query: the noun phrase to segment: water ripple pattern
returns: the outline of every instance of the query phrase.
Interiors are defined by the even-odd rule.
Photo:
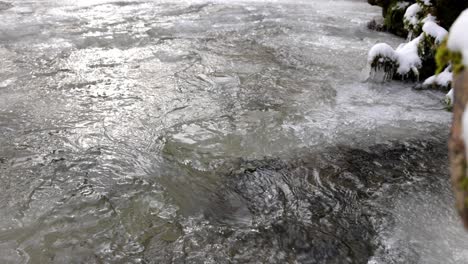
[[[436,91],[413,91],[407,83],[382,84],[365,82],[366,52],[374,43],[382,41],[396,45],[400,40],[387,34],[368,31],[364,24],[381,11],[362,1],[344,0],[206,1],[15,0],[8,2],[0,1],[0,263],[457,263],[468,258],[468,238],[463,235],[452,206],[453,198],[448,187],[446,145],[450,116],[443,108]]]

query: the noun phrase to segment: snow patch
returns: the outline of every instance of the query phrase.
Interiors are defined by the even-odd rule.
[[[447,47],[451,50],[455,52],[461,52],[463,56],[463,64],[468,67],[468,9],[467,9],[461,13],[461,14],[454,23],[450,29],[450,33],[448,38]]]
[[[423,86],[429,86],[435,84],[442,87],[449,87],[449,86],[453,79],[453,76],[452,71],[451,73],[448,66],[444,71],[437,75],[432,76],[428,78],[423,82]]]
[[[448,31],[443,28],[430,19],[426,19],[426,21],[423,26],[423,32],[432,37],[435,39],[436,44],[440,44],[448,34]]]
[[[437,21],[436,17],[430,14],[428,14],[422,21],[423,23],[424,21],[424,23],[429,21],[436,22],[437,22]]]
[[[374,45],[371,49],[368,54],[368,61],[371,63],[376,58],[380,56],[381,57],[386,57],[392,60],[397,60],[397,56],[394,49],[389,45],[385,43],[381,43]]]
[[[388,58],[397,62],[398,66],[397,73],[401,75],[405,75],[412,71],[418,74],[418,70],[422,65],[421,59],[418,54],[418,45],[421,39],[422,34],[408,43],[402,43],[395,51],[392,47],[385,43],[380,43],[373,46],[369,52],[368,57],[369,64],[371,63],[379,56]]]
[[[422,8],[420,4],[416,3],[408,7],[404,15],[405,20],[412,25],[416,25],[418,21],[417,14],[422,11]]]
[[[445,99],[445,103],[449,106],[453,106],[454,98],[454,93],[453,88],[446,94]]]
[[[396,71],[401,75],[405,75],[411,70],[418,72],[417,69],[421,67],[422,62],[418,54],[418,45],[421,39],[421,35],[416,38],[408,43],[400,45],[395,52],[398,57],[399,67]]]

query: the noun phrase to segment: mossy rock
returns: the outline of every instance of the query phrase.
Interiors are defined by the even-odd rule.
[[[436,72],[438,73],[442,72],[450,63],[452,66],[452,70],[454,74],[458,74],[464,70],[464,64],[462,63],[463,57],[462,59],[462,54],[459,52],[454,52],[450,51],[447,47],[447,39],[445,39],[438,48],[436,52],[435,59],[437,67]]]
[[[368,3],[371,5],[378,6],[382,7],[382,15],[385,19],[387,16],[387,15],[391,8],[397,6],[397,3],[400,2],[405,2],[411,4],[417,2],[414,0],[368,0]],[[403,15],[405,11],[406,10],[403,10]]]

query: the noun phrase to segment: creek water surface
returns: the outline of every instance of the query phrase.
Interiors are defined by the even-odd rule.
[[[0,263],[464,263],[468,262],[468,240],[453,208],[454,203],[449,184],[446,146],[451,116],[441,102],[442,94],[434,91],[413,91],[410,84],[364,82],[361,72],[365,69],[367,52],[374,43],[384,41],[394,46],[403,41],[388,34],[366,30],[366,23],[382,11],[362,1],[340,0],[280,1],[90,1],[19,0],[0,4]]]

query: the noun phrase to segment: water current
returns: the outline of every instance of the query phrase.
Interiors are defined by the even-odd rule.
[[[201,1],[16,0],[0,4],[0,263],[425,263],[468,263],[468,239],[454,210],[453,196],[450,189],[446,148],[451,116],[441,102],[442,94],[435,91],[414,91],[408,83],[391,82],[383,84],[365,81],[366,53],[373,44],[384,41],[394,46],[403,41],[389,34],[369,31],[365,24],[382,11],[363,0],[257,1]]]

